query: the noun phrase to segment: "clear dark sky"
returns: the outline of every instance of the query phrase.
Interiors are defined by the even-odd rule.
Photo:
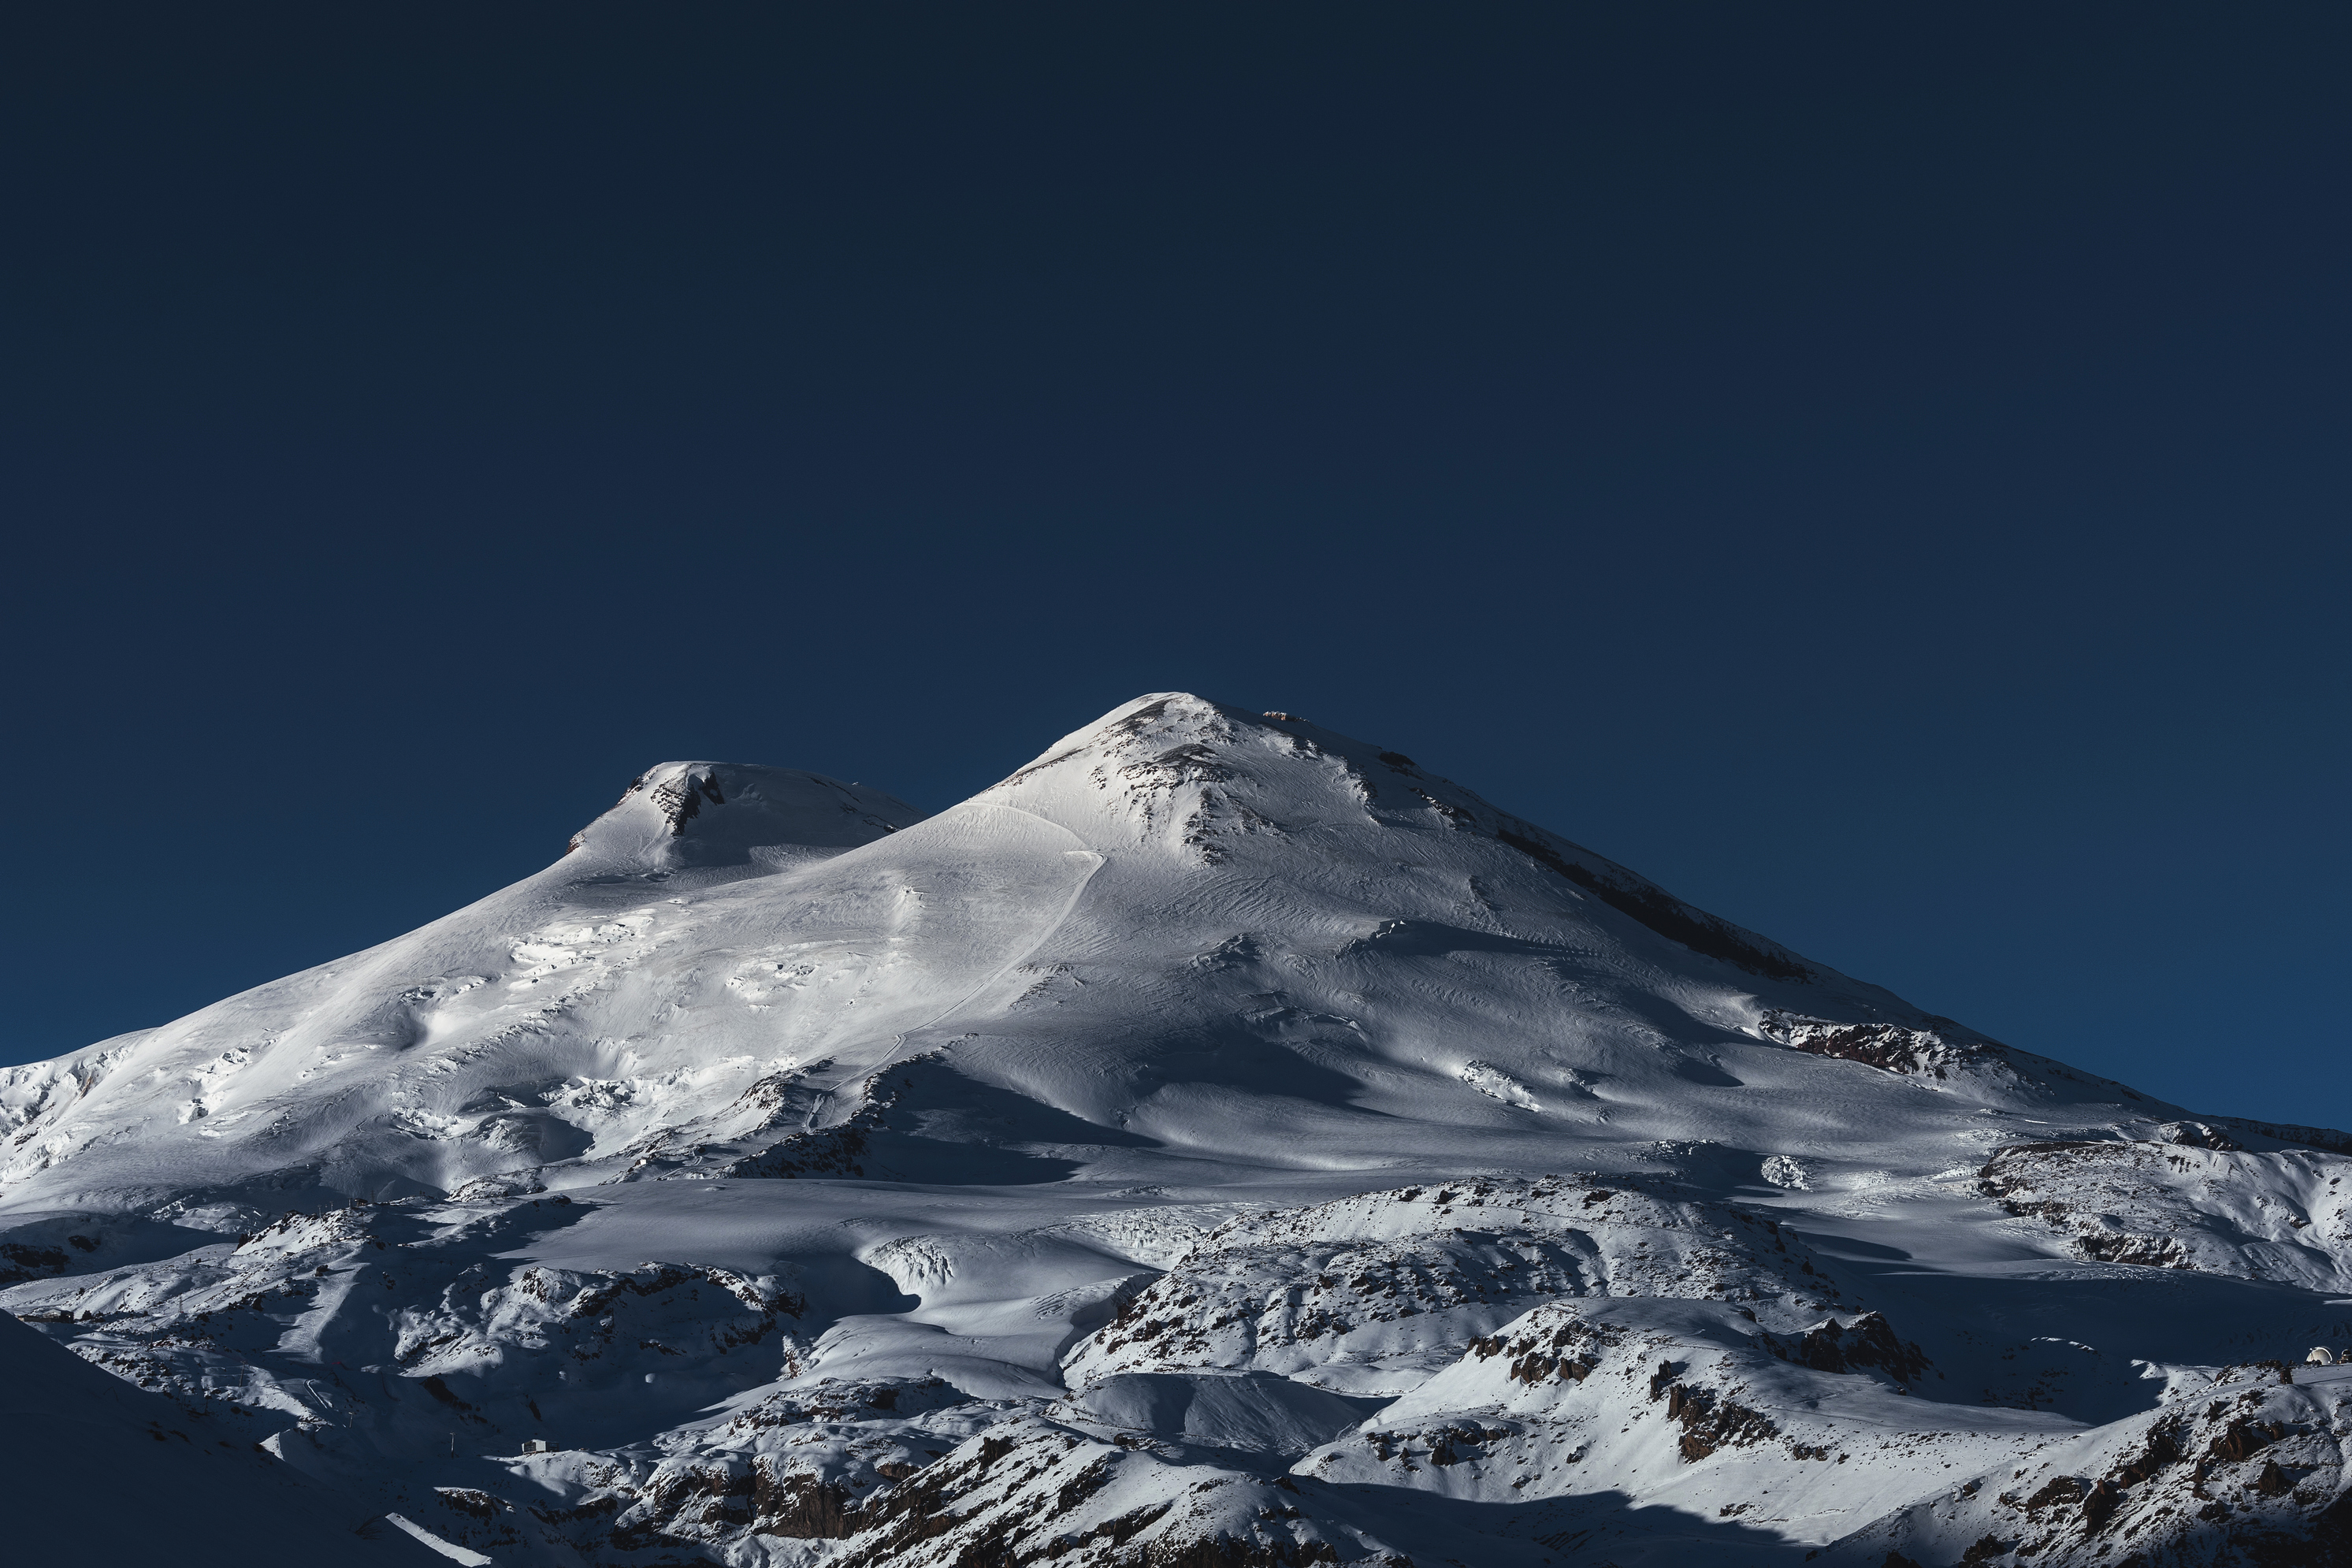
[[[1170,687],[1296,713],[1391,746],[1741,922],[2002,1037],[2210,1110],[2352,1124],[2346,1024],[2347,432],[2352,432],[2352,12],[2332,5],[558,6],[16,7],[0,41],[0,460],[12,820],[0,1062],[58,1054],[395,934],[543,865],[647,763],[681,755],[803,765],[947,806],[1128,696]]]

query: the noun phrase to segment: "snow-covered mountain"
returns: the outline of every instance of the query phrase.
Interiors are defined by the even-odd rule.
[[[332,1491],[359,1526],[496,1563],[808,1564],[1669,1563],[1706,1551],[1739,1563],[2352,1562],[2352,1368],[2306,1363],[2352,1347],[2352,1138],[2195,1114],[1999,1043],[1687,906],[1654,884],[1388,752],[1296,719],[1163,694],[1129,703],[974,798],[929,819],[879,792],[786,769],[681,762],[651,769],[547,870],[414,933],[147,1031],[0,1075],[0,1307]]]

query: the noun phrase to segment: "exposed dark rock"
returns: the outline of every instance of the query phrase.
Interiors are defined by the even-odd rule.
[[[2110,1477],[2118,1486],[2128,1488],[2137,1485],[2183,1458],[2179,1430],[2168,1423],[2151,1428],[2138,1454],[2114,1471]]]
[[[0,1242],[0,1286],[14,1284],[60,1272],[67,1267],[69,1258],[62,1248],[17,1243]]]
[[[723,806],[725,798],[715,771],[698,780],[688,773],[676,781],[656,785],[649,797],[668,824],[673,836],[682,836],[686,823],[698,816],[703,800]]]
[[[1801,1336],[1760,1335],[1764,1347],[1777,1357],[1824,1373],[1843,1373],[1873,1369],[1885,1371],[1905,1384],[1916,1381],[1931,1368],[1927,1358],[1916,1344],[1901,1342],[1884,1315],[1871,1310],[1841,1326],[1834,1317]]]
[[[1906,1076],[1948,1079],[1951,1070],[1993,1056],[1991,1047],[1958,1044],[1937,1030],[1883,1024],[1841,1024],[1774,1011],[1766,1012],[1762,1020],[1766,1031],[1793,1049],[1811,1055],[1853,1062]]]
[[[1675,1384],[1668,1392],[1667,1415],[1683,1428],[1677,1449],[1685,1462],[1696,1462],[1726,1447],[1742,1447],[1778,1437],[1780,1429],[1761,1413],[1737,1403],[1710,1387]]]
[[[723,1173],[729,1176],[786,1179],[856,1176],[865,1174],[862,1161],[869,1148],[866,1131],[852,1124],[835,1128],[791,1135],[757,1154],[745,1157],[726,1166]]]
[[[2211,1440],[2208,1452],[2214,1458],[2232,1462],[2248,1459],[2274,1440],[2277,1434],[2273,1428],[2242,1417],[2230,1423],[2225,1430]]]
[[[2022,1507],[2030,1515],[2051,1506],[2072,1506],[2080,1500],[2085,1489],[2080,1480],[2073,1476],[2060,1475],[2053,1478],[2023,1502]]]
[[[1729,963],[1750,973],[1789,981],[1810,982],[1814,973],[1801,962],[1763,946],[1731,925],[1685,904],[1656,887],[1625,873],[1608,878],[1559,853],[1538,838],[1508,826],[1497,826],[1496,837],[1649,929],[1704,955]]]

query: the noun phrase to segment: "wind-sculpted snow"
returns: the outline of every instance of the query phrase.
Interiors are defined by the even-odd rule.
[[[2352,1384],[2352,1138],[2191,1112],[1985,1037],[1733,925],[1381,747],[1174,693],[1130,702],[970,801],[927,818],[873,789],[785,770],[688,761],[651,768],[546,871],[404,938],[67,1058],[0,1074],[0,1298],[66,1364],[284,1486],[288,1516],[363,1527],[352,1549],[551,1567],[702,1563],[741,1568],[1212,1568],[1297,1563],[2015,1565],[2352,1562],[2344,1447]],[[75,1437],[106,1474],[131,1426]],[[24,1421],[65,1419],[56,1380]]]

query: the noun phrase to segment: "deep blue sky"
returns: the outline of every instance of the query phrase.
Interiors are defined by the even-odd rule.
[[[946,806],[1127,696],[1169,687],[1294,712],[1394,747],[1732,919],[2004,1037],[2211,1110],[2352,1124],[2344,1019],[2347,381],[2352,383],[2352,15],[2340,6],[1748,5],[1618,7],[581,7],[18,8],[0,52],[0,490],[11,524],[5,607],[14,821],[0,1062],[53,1055],[392,935],[541,866],[646,763],[688,755],[805,765]]]

